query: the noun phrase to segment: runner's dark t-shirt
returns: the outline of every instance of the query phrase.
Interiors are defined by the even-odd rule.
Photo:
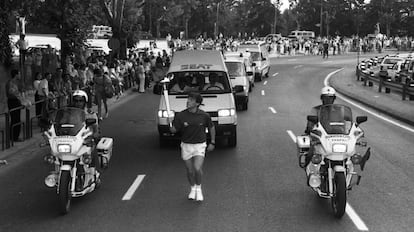
[[[207,113],[199,109],[198,109],[196,113],[190,113],[187,108],[186,110],[180,112],[174,117],[173,124],[176,129],[181,132],[182,136],[181,138],[182,142],[192,144],[201,143],[206,142],[206,135],[205,128],[211,128],[213,125],[211,118]]]

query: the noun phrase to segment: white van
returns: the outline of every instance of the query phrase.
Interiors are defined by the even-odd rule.
[[[186,109],[187,96],[189,92],[199,92],[203,97],[203,105],[199,108],[210,115],[215,126],[216,134],[216,139],[224,138],[228,140],[228,145],[232,147],[236,146],[237,142],[237,118],[234,93],[244,91],[241,87],[232,88],[226,66],[222,55],[220,51],[212,50],[186,50],[175,52],[170,66],[167,75],[169,82],[167,87],[168,91],[168,98],[170,105],[170,116],[182,111]],[[167,109],[164,96],[161,96],[157,116],[157,124],[159,135],[160,144],[162,147],[167,140],[175,140],[180,138],[180,134],[171,134],[167,122]],[[159,84],[154,87],[154,93],[159,94],[163,94],[162,88]],[[211,87],[212,78],[216,78],[219,87]]]
[[[268,51],[268,45],[264,42],[254,43],[256,42],[246,42],[239,45],[238,50],[240,52],[250,52],[251,54],[252,59],[255,64],[255,81],[262,81],[263,77],[268,77],[270,69],[270,63]]]
[[[225,59],[230,58],[234,58],[243,59],[246,67],[246,72],[248,79],[250,83],[249,90],[251,93],[253,86],[254,88],[254,75],[255,65],[252,59],[251,54],[250,52],[225,52],[224,55]]]
[[[247,74],[246,66],[243,57],[226,57],[225,63],[229,74],[231,83],[233,87],[240,86],[242,86],[243,90],[243,92],[236,93],[235,96],[236,105],[242,110],[247,110],[248,108],[249,97],[250,87],[250,83]]]

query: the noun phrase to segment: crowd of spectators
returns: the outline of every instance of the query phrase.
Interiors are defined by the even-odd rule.
[[[88,97],[88,108],[91,109],[94,104],[98,106],[98,117],[101,119],[108,117],[107,99],[114,97],[119,98],[127,88],[137,85],[137,91],[143,93],[151,86],[151,81],[159,81],[164,75],[166,67],[168,67],[171,58],[165,50],[155,55],[153,51],[147,50],[130,50],[127,60],[113,59],[108,55],[100,53],[90,53],[83,57],[73,54],[67,57],[64,63],[64,69],[58,52],[50,47],[32,49],[25,54],[25,58],[22,75],[22,87],[23,91],[32,89],[35,93],[36,109],[36,114],[42,118],[48,117],[48,113],[60,105],[66,105],[70,103],[70,97],[72,92],[78,89],[86,90]],[[105,113],[101,112],[104,105]]]

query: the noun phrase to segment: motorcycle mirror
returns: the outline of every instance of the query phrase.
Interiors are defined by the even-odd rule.
[[[366,121],[367,121],[367,116],[357,116],[356,119],[357,124],[360,124]]]
[[[96,119],[94,118],[90,118],[86,119],[86,125],[89,126],[90,126],[96,123]]]
[[[308,115],[307,118],[307,120],[315,124],[318,122],[318,116],[312,115]]]

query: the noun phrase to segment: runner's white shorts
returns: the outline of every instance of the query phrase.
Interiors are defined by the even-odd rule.
[[[192,157],[196,156],[200,156],[205,157],[205,153],[207,145],[206,142],[194,144],[184,143],[182,141],[181,146],[181,151],[182,159],[185,160],[191,159]]]

